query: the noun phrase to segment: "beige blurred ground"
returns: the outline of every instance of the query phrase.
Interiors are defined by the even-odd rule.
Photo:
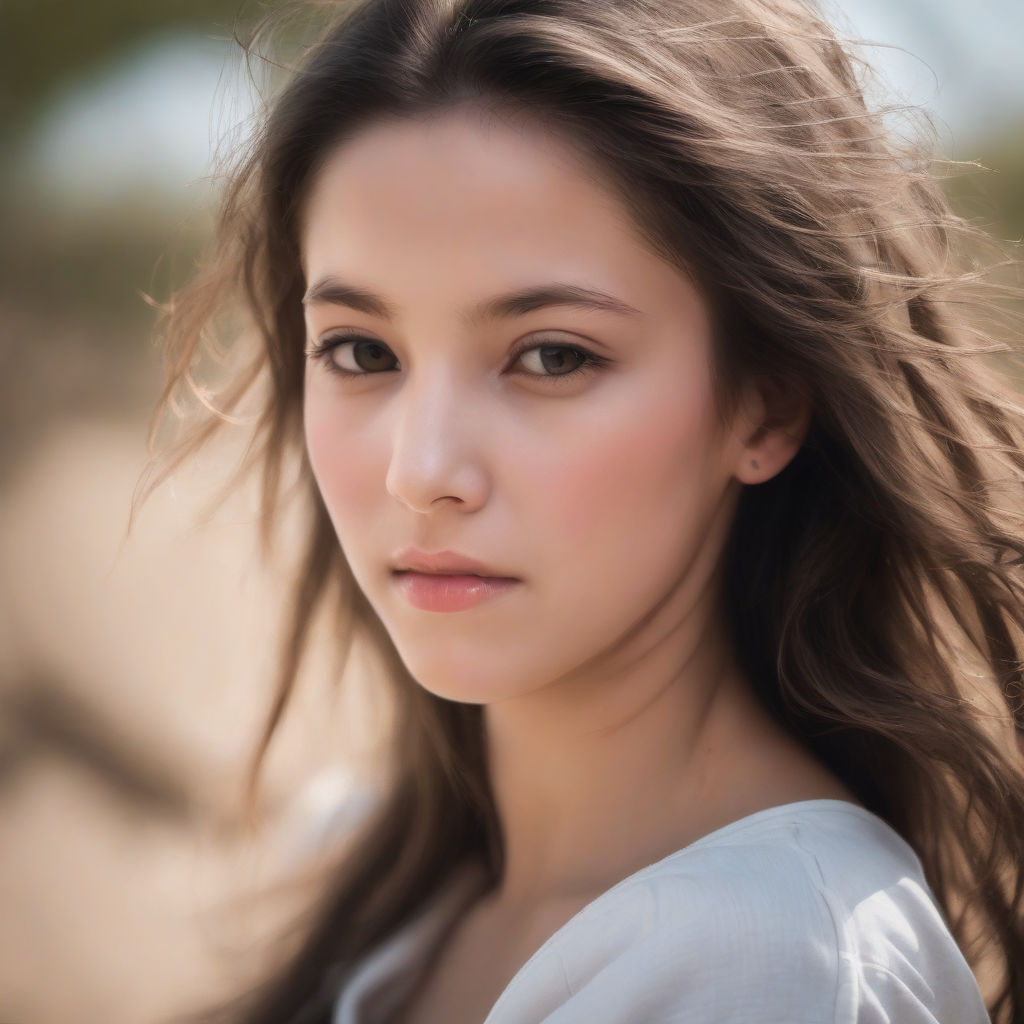
[[[0,965],[0,1023],[9,1024],[154,1024],[210,995],[240,986],[261,955],[261,943],[292,903],[278,900],[270,912],[252,894],[299,871],[352,787],[352,771],[365,771],[375,729],[372,709],[354,684],[339,697],[317,657],[269,760],[265,795],[266,827],[254,836],[242,827],[239,783],[245,758],[268,702],[274,646],[289,571],[287,552],[277,565],[263,566],[257,554],[252,489],[235,494],[205,526],[194,525],[200,507],[238,455],[229,443],[213,450],[153,497],[126,543],[122,543],[132,493],[145,459],[144,421],[77,418],[53,423],[11,474],[0,505]]]

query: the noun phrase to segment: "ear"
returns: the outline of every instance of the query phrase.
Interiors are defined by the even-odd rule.
[[[765,482],[781,472],[796,454],[805,439],[811,420],[811,402],[794,384],[764,375],[749,378],[744,387],[737,418],[736,429],[741,448],[732,475],[743,484],[757,484]]]

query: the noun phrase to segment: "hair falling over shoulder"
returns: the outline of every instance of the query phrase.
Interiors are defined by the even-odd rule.
[[[776,478],[743,492],[727,553],[728,622],[744,668],[769,709],[914,847],[968,962],[992,981],[985,993],[993,1022],[1024,1023],[1024,484],[1024,399],[1007,381],[1021,337],[1011,255],[950,210],[927,142],[902,141],[863,99],[865,69],[813,7],[796,0],[338,0],[309,7],[326,21],[274,97],[261,127],[228,177],[215,242],[192,282],[166,305],[162,328],[168,376],[159,414],[201,391],[191,371],[203,350],[229,343],[245,364],[162,460],[147,495],[251,394],[262,396],[247,465],[262,471],[264,539],[269,542],[284,499],[284,466],[299,464],[311,523],[272,705],[252,776],[288,703],[315,609],[328,607],[379,650],[395,698],[388,790],[337,870],[298,948],[263,986],[203,1019],[263,1024],[327,1023],[336,986],[354,961],[409,918],[457,863],[474,857],[497,878],[503,853],[487,777],[479,707],[442,702],[415,684],[350,573],[305,461],[302,432],[303,326],[297,224],[310,179],[325,151],[374,118],[426,116],[464,102],[529,113],[556,126],[604,168],[656,252],[693,272],[717,314],[716,386],[722,410],[730,409],[744,375],[765,373],[794,381],[813,403],[813,426],[799,454]],[[229,308],[245,318],[229,339],[212,340],[212,324]]]

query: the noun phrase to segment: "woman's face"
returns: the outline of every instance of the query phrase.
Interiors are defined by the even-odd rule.
[[[743,454],[744,428],[716,420],[710,376],[711,338],[708,310],[689,279],[645,248],[621,204],[566,142],[541,128],[457,110],[435,120],[377,123],[335,149],[317,176],[307,203],[301,241],[306,284],[307,348],[324,348],[306,361],[304,411],[306,439],[314,475],[353,573],[419,684],[445,698],[489,704],[593,672],[656,607],[682,620],[706,594],[741,484],[732,475]],[[481,584],[395,574],[400,551],[411,546],[427,552],[452,551],[484,563],[493,575],[516,578],[481,601],[457,607],[480,593]],[[591,297],[574,304],[561,293],[571,290]]]

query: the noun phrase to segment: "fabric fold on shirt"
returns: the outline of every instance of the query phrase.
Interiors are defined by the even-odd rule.
[[[580,910],[535,951],[502,991],[483,1024],[990,1024],[976,980],[950,932],[914,850],[881,818],[853,802],[820,798],[766,808],[716,830],[615,884]],[[450,881],[430,907],[360,963],[339,994],[333,1024],[388,1024],[435,945],[474,896],[474,873],[468,868]]]

